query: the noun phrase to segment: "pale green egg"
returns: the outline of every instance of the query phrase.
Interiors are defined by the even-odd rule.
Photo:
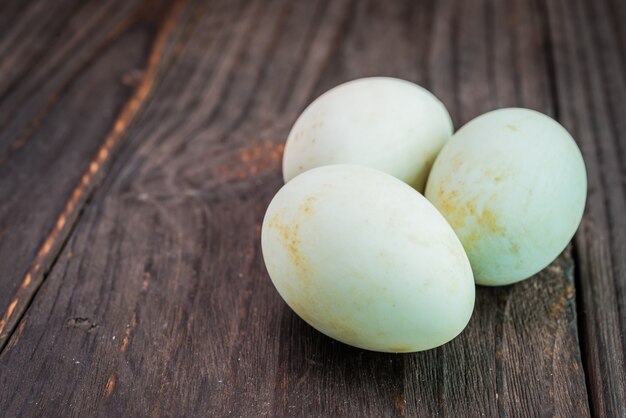
[[[478,117],[463,126],[448,142],[439,155],[430,174],[425,195],[439,210],[448,221],[463,244],[471,263],[477,284],[487,285],[505,285],[528,278],[545,267],[561,253],[573,236],[582,218],[586,198],[587,182],[584,162],[579,149],[570,134],[558,123],[546,115],[528,109],[508,108],[493,111]]]
[[[355,165],[330,165],[310,170],[296,177],[281,188],[268,207],[262,226],[262,247],[264,260],[273,284],[287,304],[303,319],[319,331],[335,339],[360,348],[386,352],[411,352],[429,349],[444,344],[460,333],[469,321],[474,306],[475,290],[470,264],[460,242],[447,222],[425,198],[408,185],[381,171]]]
[[[318,166],[340,163],[358,164],[378,169],[394,176],[423,192],[430,168],[439,151],[452,134],[452,123],[446,108],[435,96],[425,89],[408,81],[386,77],[373,77],[354,80],[340,85],[326,92],[310,104],[299,117],[290,132],[285,147],[283,161],[283,175],[286,182],[302,172]]]

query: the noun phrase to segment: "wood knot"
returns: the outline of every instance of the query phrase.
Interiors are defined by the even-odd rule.
[[[75,317],[69,319],[66,323],[68,327],[72,328],[76,328],[84,331],[88,333],[94,332],[100,325],[92,321],[88,318],[82,317]]]

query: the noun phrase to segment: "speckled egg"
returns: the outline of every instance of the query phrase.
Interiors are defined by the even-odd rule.
[[[341,342],[365,349],[387,352],[411,352],[429,349],[445,343],[460,333],[469,321],[474,305],[475,290],[470,264],[460,242],[447,222],[425,198],[408,185],[385,173],[361,166],[341,164],[314,168],[294,178],[279,191],[268,207],[262,226],[262,247],[264,260],[271,279],[282,298],[304,320],[319,331]]]
[[[286,182],[301,173],[315,167],[338,163],[349,163],[367,166],[378,169],[394,176],[423,192],[428,174],[434,160],[446,141],[451,137],[453,129],[450,117],[445,107],[435,96],[425,89],[408,81],[386,77],[374,77],[354,80],[340,85],[326,92],[309,105],[296,121],[288,136],[283,157],[283,175]]]
[[[426,189],[426,196],[440,211],[451,225],[463,244],[471,263],[476,282],[483,285],[505,285],[523,280],[538,272],[550,263],[561,253],[573,236],[581,220],[585,206],[587,182],[584,162],[579,149],[570,134],[558,123],[549,117],[533,110],[517,108],[507,108],[493,111],[480,116],[463,126],[444,147],[433,166]]]

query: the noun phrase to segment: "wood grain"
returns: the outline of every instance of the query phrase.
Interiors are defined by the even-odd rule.
[[[0,108],[17,114],[0,125],[0,203],[0,309],[7,319],[2,334],[8,341],[0,356],[0,408],[6,415],[117,416],[560,416],[624,416],[624,218],[624,124],[619,111],[624,98],[624,6],[616,1],[515,0],[511,1],[318,1],[314,2],[223,0],[132,7],[111,2],[69,3],[61,16],[42,13],[38,1],[19,8],[10,3],[0,17],[21,23],[7,29],[0,25],[0,48],[19,38],[25,24],[37,28],[25,38],[8,71],[0,62]],[[281,185],[282,144],[296,116],[316,96],[342,81],[370,75],[391,75],[415,81],[434,91],[450,109],[456,127],[494,107],[525,106],[556,116],[579,140],[589,172],[589,205],[576,242],[545,270],[521,284],[499,288],[478,288],[475,312],[467,329],[450,344],[420,354],[388,355],[348,347],[316,332],[288,309],[270,283],[259,251],[260,224],[267,204]],[[83,35],[66,34],[80,52],[70,60],[67,42],[40,45],[75,15],[94,24],[77,25]],[[80,195],[67,217],[68,226],[56,233],[44,262],[37,257],[78,188]],[[19,291],[26,274],[40,262],[36,284]],[[28,125],[28,140],[14,151],[7,151]],[[80,186],[94,161],[99,162],[88,187]],[[48,74],[36,64],[51,62]],[[6,316],[14,299],[20,303]]]
[[[99,11],[98,4],[55,8],[56,20],[65,22],[66,31],[54,25],[57,36],[42,30],[43,39],[50,39],[50,45],[30,41],[33,31],[25,36],[24,47],[13,48],[9,42],[0,42],[0,49],[7,54],[2,62],[6,67],[0,85],[4,100],[0,102],[0,115],[6,116],[0,135],[0,178],[7,180],[0,183],[0,273],[0,348],[5,343],[53,260],[82,205],[86,190],[91,188],[112,145],[110,135],[120,135],[124,127],[117,124],[116,115],[132,91],[122,80],[142,65],[151,32],[149,14],[136,7],[129,12],[126,5],[107,4]],[[36,10],[37,14],[15,19],[16,36],[20,36],[22,28],[32,24],[28,18],[50,18],[45,4],[33,3],[26,11]],[[31,65],[28,70],[13,73],[24,60]],[[111,20],[101,27],[98,19]],[[88,34],[94,39],[81,42]],[[5,41],[14,38],[7,34]],[[80,21],[85,25],[76,28]],[[119,16],[119,10],[127,12]]]
[[[586,212],[575,241],[577,252],[579,299],[581,314],[581,339],[585,358],[591,408],[599,416],[626,416],[626,204],[625,191],[626,157],[624,140],[626,133],[623,102],[626,98],[626,82],[624,45],[626,40],[620,26],[619,16],[623,17],[626,6],[608,1],[594,3],[553,1],[549,4],[555,49],[555,80],[560,117],[578,140],[587,166],[589,190]]]

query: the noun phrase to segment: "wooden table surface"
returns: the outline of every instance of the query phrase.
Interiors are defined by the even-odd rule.
[[[0,8],[0,415],[9,416],[434,416],[626,416],[626,2],[619,0],[264,1],[4,0]],[[283,303],[269,280],[260,254],[260,223],[268,202],[281,185],[281,154],[286,136],[297,115],[316,95],[345,80],[372,75],[398,76],[428,87],[447,105],[457,128],[479,114],[498,107],[523,105],[552,115],[574,135],[584,155],[590,181],[585,216],[572,245],[548,268],[525,282],[501,288],[478,288],[475,314],[463,334],[443,347],[422,353],[390,355],[359,350],[330,340],[304,323]]]

